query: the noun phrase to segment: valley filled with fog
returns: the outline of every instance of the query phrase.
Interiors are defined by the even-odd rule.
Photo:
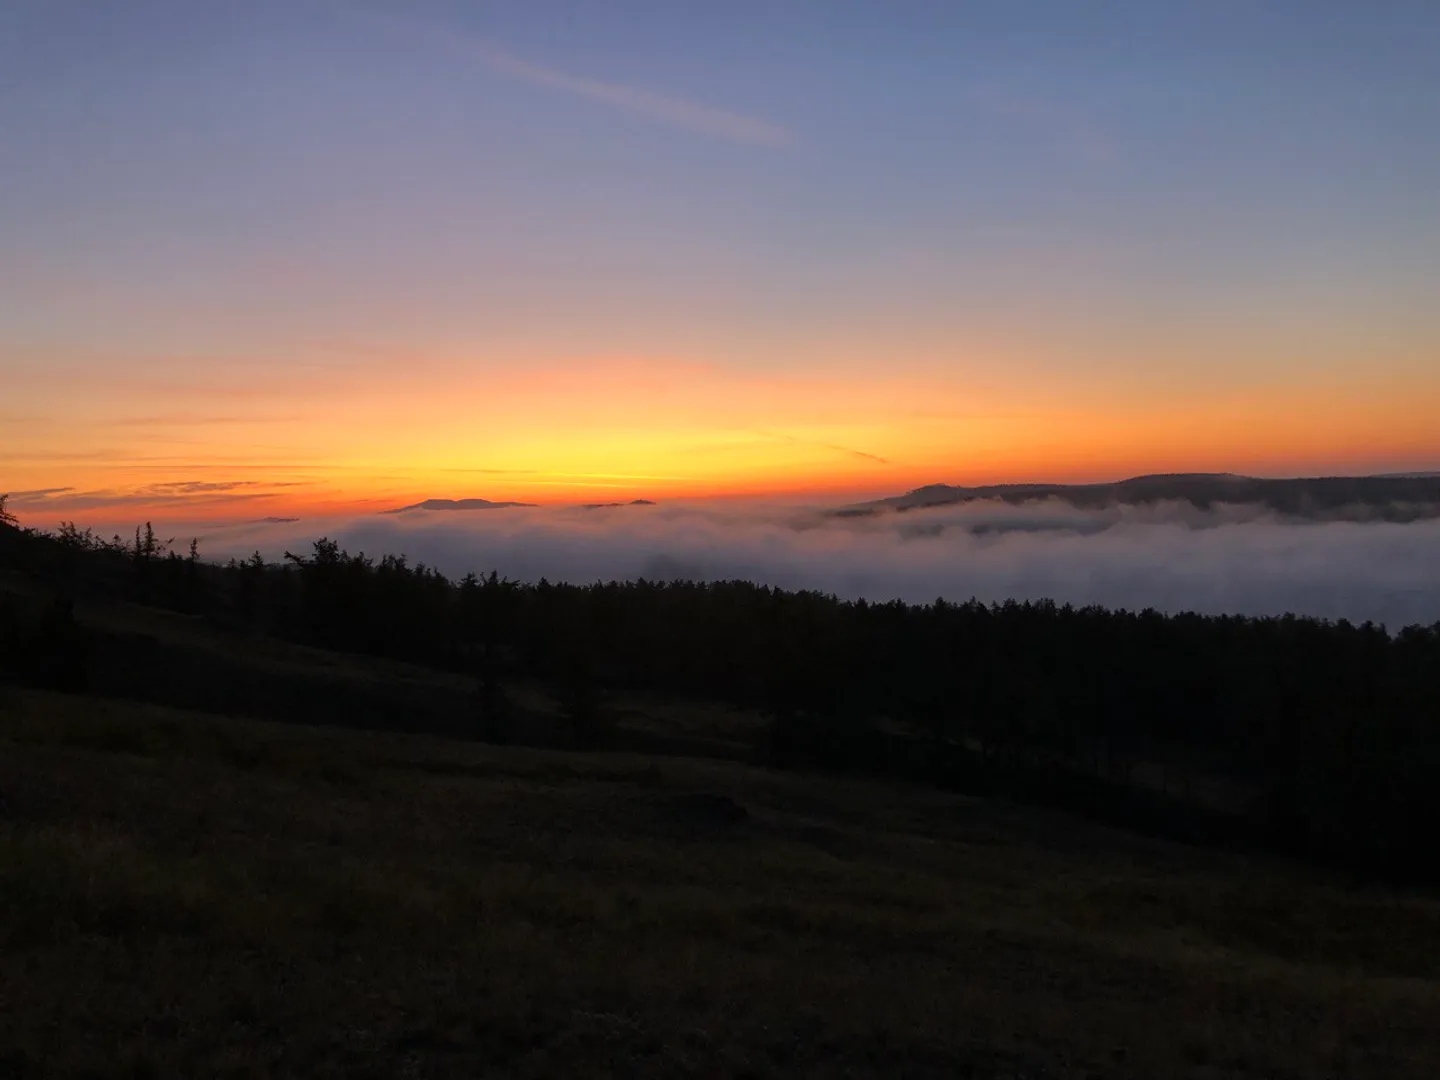
[[[526,581],[588,582],[637,579],[744,579],[787,589],[810,589],[875,601],[1050,599],[1070,604],[1256,615],[1295,614],[1399,626],[1440,621],[1440,520],[1373,521],[1365,508],[1324,520],[1287,517],[1258,506],[1221,504],[1203,508],[1181,501],[1085,508],[1052,498],[1027,503],[981,500],[928,509],[842,517],[817,507],[716,503],[435,511],[230,526],[201,533],[201,551],[208,560],[245,556],[258,549],[268,560],[306,551],[313,540],[326,535],[354,553],[402,553],[456,578],[471,570]]]

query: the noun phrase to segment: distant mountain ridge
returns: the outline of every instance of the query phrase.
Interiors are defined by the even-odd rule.
[[[416,510],[437,511],[475,511],[534,506],[536,504],[508,501],[492,501],[481,498],[458,499],[460,500],[432,498],[410,505],[382,512],[388,514],[398,514]]]
[[[493,501],[481,498],[453,499],[431,498],[417,503],[380,512],[386,514],[399,514],[418,510],[429,511],[476,511],[515,508],[533,507],[537,504],[513,501]],[[605,502],[581,504],[578,509],[592,510],[628,506],[651,506],[656,505],[653,500],[638,498],[624,502]]]
[[[1015,505],[1049,499],[1061,500],[1084,510],[1117,505],[1141,505],[1167,501],[1186,502],[1205,510],[1216,504],[1260,505],[1276,513],[1305,517],[1325,516],[1350,507],[1374,508],[1383,520],[1412,520],[1440,516],[1440,472],[1375,476],[1266,479],[1226,473],[1179,473],[1142,475],[1115,482],[1083,484],[1020,483],[969,487],[940,484],[925,485],[901,495],[836,509],[834,516],[867,516],[888,511],[901,512],[991,499]]]

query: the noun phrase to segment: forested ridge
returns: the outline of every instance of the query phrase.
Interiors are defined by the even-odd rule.
[[[97,640],[74,621],[76,600],[99,597],[180,611],[228,630],[422,665],[474,678],[473,707],[459,729],[496,742],[518,737],[508,689],[517,678],[541,682],[564,706],[578,746],[605,746],[608,702],[618,694],[659,694],[733,704],[768,718],[755,755],[774,767],[867,773],[1058,804],[1117,823],[1211,842],[1272,847],[1361,871],[1420,881],[1440,877],[1440,865],[1421,823],[1440,819],[1440,623],[1398,629],[1301,618],[1218,617],[1035,603],[870,603],[743,582],[517,583],[494,572],[454,580],[402,556],[351,554],[327,538],[274,564],[258,556],[218,566],[158,539],[150,527],[107,540],[68,524],[52,533],[22,528],[8,516],[0,529],[0,556],[9,575],[34,587],[29,594],[0,594],[1,675],[12,681],[85,691]]]

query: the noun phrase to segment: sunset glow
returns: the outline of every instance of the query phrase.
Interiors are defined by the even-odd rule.
[[[799,9],[690,23],[677,12],[624,20],[585,5],[550,23],[513,6],[483,21],[462,5],[257,4],[226,12],[149,2],[84,11],[24,2],[0,14],[0,67],[13,75],[0,102],[0,488],[27,522],[238,519],[380,510],[435,496],[544,503],[778,495],[821,501],[896,493],[922,484],[1111,479],[1144,472],[1359,473],[1440,469],[1440,161],[1433,123],[1440,85],[1419,33],[1403,49],[1381,28],[1333,22],[1301,50],[1287,49],[1285,19],[1247,21],[1244,35],[1276,48],[1262,64],[1227,18],[1197,4],[1152,26],[1153,56],[1129,50],[1119,21],[1063,43],[1037,21],[932,6],[834,16],[829,46],[809,40]],[[1020,28],[1053,63],[1005,66],[993,51]],[[1354,83],[1320,77],[1342,49]],[[859,57],[881,76],[854,77]]]

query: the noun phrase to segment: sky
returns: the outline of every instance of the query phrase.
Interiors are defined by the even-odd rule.
[[[867,2],[615,0],[246,0],[0,1],[0,487],[27,523],[169,515],[224,520],[377,510],[436,496],[552,503],[724,496],[836,499],[898,493],[921,484],[1112,479],[1151,471],[1230,471],[1272,476],[1440,469],[1440,3],[1429,0]]]

